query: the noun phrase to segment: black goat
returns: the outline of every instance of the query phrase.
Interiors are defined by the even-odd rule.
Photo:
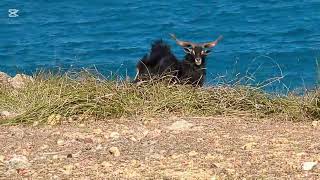
[[[145,55],[137,64],[137,74],[135,78],[135,82],[147,80],[159,76],[169,75],[177,80],[182,83],[187,84],[191,84],[194,86],[202,86],[206,75],[206,67],[205,57],[209,54],[210,50],[206,48],[211,48],[215,46],[222,37],[221,35],[217,40],[212,42],[199,44],[185,41],[178,40],[175,35],[171,34],[171,36],[177,43],[177,44],[183,48],[186,54],[183,61],[178,61],[177,59],[171,51],[170,47],[161,40],[156,41],[152,44],[151,51],[149,55]]]

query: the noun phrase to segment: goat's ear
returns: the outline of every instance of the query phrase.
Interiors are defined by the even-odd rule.
[[[183,48],[185,52],[185,53],[190,54],[192,53],[192,48],[185,47]]]

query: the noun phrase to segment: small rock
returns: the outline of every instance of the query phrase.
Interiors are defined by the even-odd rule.
[[[71,123],[72,122],[75,120],[71,117],[70,117],[66,120],[69,120],[67,122]]]
[[[1,117],[8,118],[12,118],[18,115],[17,113],[6,111],[1,111],[0,113],[0,117],[3,116]]]
[[[27,83],[32,82],[35,80],[30,76],[28,76],[24,74],[17,74],[16,76],[10,79],[9,80],[10,83],[13,88],[17,89],[25,87]]]
[[[98,144],[96,148],[96,150],[102,150],[103,148],[104,147],[100,144]]]
[[[34,121],[32,125],[34,127],[38,126],[39,125],[39,121]]]
[[[65,141],[60,139],[57,141],[57,143],[59,146],[63,146],[65,143]]]
[[[52,156],[53,161],[54,160],[63,160],[69,157],[67,156],[69,155],[56,155],[58,154]]]
[[[9,168],[12,169],[27,169],[30,165],[30,164],[26,156],[18,155],[14,155],[8,162]]]
[[[202,138],[197,138],[197,142],[203,142],[205,140]]]
[[[312,124],[313,127],[318,127],[320,123],[318,122],[320,121],[313,121]]]
[[[0,156],[0,162],[4,162],[5,158],[5,156],[1,155]]]
[[[120,136],[121,135],[117,132],[111,132],[109,137],[113,139],[118,139]]]
[[[184,120],[182,120],[174,122],[171,126],[168,127],[169,130],[181,131],[190,129],[190,128],[194,125]]]
[[[53,159],[55,160],[59,158],[59,156],[57,155],[53,155],[52,158]]]
[[[130,162],[130,165],[133,167],[137,165],[138,164],[140,163],[136,160],[134,159],[133,158]]]
[[[49,116],[47,120],[47,122],[48,124],[53,126],[59,124],[61,122],[62,118],[62,116],[58,114],[53,114]]]
[[[192,151],[187,154],[191,157],[198,155],[199,154],[195,151]]]
[[[257,146],[257,143],[253,142],[249,142],[251,143],[248,143],[243,146],[242,145],[242,149],[246,150],[250,150],[256,146]]]
[[[86,125],[82,123],[83,124],[79,124],[79,127],[85,127]]]
[[[79,151],[77,152],[72,154],[73,159],[74,158],[78,158],[82,152],[83,151]]]
[[[206,161],[207,160],[213,160],[217,157],[209,153],[205,156]]]
[[[60,179],[58,175],[54,175],[53,174],[52,179],[55,180],[61,179],[61,177]]]
[[[43,150],[50,148],[49,147],[49,146],[45,144],[41,146],[40,149]]]
[[[102,166],[106,168],[107,167],[112,167],[113,166],[110,162],[104,161],[101,163]]]
[[[216,175],[214,175],[209,179],[212,180],[217,180],[218,179]]]
[[[116,157],[119,157],[120,156],[120,152],[118,148],[116,147],[111,147],[109,150],[110,153]]]
[[[63,166],[63,170],[64,174],[69,175],[71,174],[73,169],[74,169],[74,166],[70,164],[71,165],[67,165]]]
[[[302,166],[302,169],[306,171],[312,170],[318,163],[319,162],[304,162]]]
[[[148,135],[149,134],[149,130],[144,130],[142,133],[144,137]]]
[[[147,125],[149,122],[149,120],[142,120],[143,125]]]
[[[76,168],[81,168],[82,167],[81,163],[75,163],[74,166]]]
[[[98,129],[94,129],[93,132],[96,134],[101,134],[103,132],[99,127]]]
[[[183,155],[181,154],[175,154],[171,155],[172,160],[173,159],[177,159],[183,157]]]
[[[137,142],[137,139],[134,137],[132,137],[129,139],[135,142]]]

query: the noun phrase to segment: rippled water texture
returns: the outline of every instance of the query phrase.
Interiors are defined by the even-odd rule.
[[[207,67],[209,74],[206,83],[215,83],[221,80],[222,76],[235,81],[246,75],[255,78],[247,81],[248,83],[265,81],[274,77],[285,76],[280,82],[276,82],[277,86],[293,88],[313,87],[317,81],[316,64],[316,58],[320,58],[320,0],[297,0],[285,2],[270,0],[262,2],[252,1],[243,2],[222,0],[217,2],[207,1],[175,0],[163,2],[153,0],[91,1],[29,1],[11,0],[13,1],[0,1],[0,70],[13,74],[20,72],[32,73],[38,68],[52,68],[61,67],[66,69],[84,67],[95,67],[104,74],[108,75],[112,71],[123,75],[127,74],[132,77],[135,73],[135,64],[149,49],[151,41],[161,38],[167,41],[173,48],[175,54],[182,60],[184,52],[169,38],[168,33],[175,33],[180,39],[200,42],[213,40],[220,35],[225,36],[222,42],[214,48],[214,52],[209,56]],[[18,17],[8,17],[8,9],[19,9]]]

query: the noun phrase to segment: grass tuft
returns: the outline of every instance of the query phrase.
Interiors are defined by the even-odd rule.
[[[58,115],[64,118],[77,117],[90,117],[100,119],[139,116],[150,117],[167,115],[196,116],[203,116],[226,115],[241,113],[247,113],[259,117],[265,117],[295,121],[320,119],[320,90],[315,90],[302,96],[292,94],[285,96],[268,94],[256,88],[241,86],[229,86],[227,85],[214,87],[196,88],[185,85],[171,85],[163,81],[153,81],[149,83],[143,83],[139,85],[113,80],[104,80],[97,76],[84,71],[80,73],[69,73],[61,75],[46,73],[42,73],[35,75],[34,82],[30,82],[25,88],[15,90],[9,89],[4,87],[0,88],[0,111],[7,111],[16,113],[18,115],[8,119],[0,120],[0,124],[28,124],[36,122],[41,123],[47,123],[52,120],[53,115]]]

